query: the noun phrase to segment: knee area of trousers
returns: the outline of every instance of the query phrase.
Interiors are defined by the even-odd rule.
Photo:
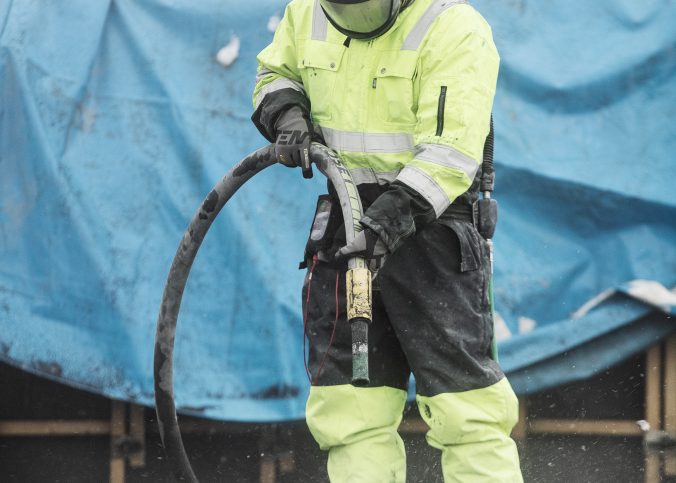
[[[349,385],[339,385],[337,386],[312,386],[306,407],[306,421],[311,433],[322,449],[354,443],[384,433],[396,431],[401,421],[406,395],[404,391],[388,387],[360,388]]]
[[[430,428],[427,439],[441,445],[447,445],[508,437],[518,418],[518,401],[506,379],[502,380],[489,387],[458,393],[444,393],[432,397],[418,396],[417,400],[420,413]]]

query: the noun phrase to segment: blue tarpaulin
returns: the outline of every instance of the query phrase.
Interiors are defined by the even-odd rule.
[[[0,361],[104,395],[152,405],[152,354],[156,317],[167,272],[182,233],[197,206],[216,181],[244,155],[265,143],[249,121],[256,54],[271,40],[275,21],[283,13],[285,1],[184,0],[0,1]],[[674,330],[672,288],[676,283],[676,5],[670,0],[535,1],[476,0],[474,4],[491,23],[503,63],[495,104],[497,192],[502,212],[496,241],[496,298],[502,362],[518,392],[532,392],[594,374],[650,345]],[[229,202],[209,233],[193,268],[179,321],[176,348],[176,397],[180,411],[228,420],[272,421],[302,418],[308,385],[303,366],[300,295],[303,273],[297,270],[317,195],[325,189],[323,179],[303,180],[296,171],[274,166],[251,181]],[[581,312],[575,311],[601,292],[607,294]],[[216,54],[228,44],[221,58],[234,63],[224,68]]]

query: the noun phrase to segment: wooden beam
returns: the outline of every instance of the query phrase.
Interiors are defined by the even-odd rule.
[[[676,435],[676,335],[672,335],[665,343],[664,383],[664,430],[675,435]],[[665,476],[676,476],[676,448],[666,449],[665,456]]]
[[[251,432],[251,425],[243,423],[234,423],[211,420],[192,419],[188,420],[181,420],[181,416],[179,414],[179,421],[180,429],[182,434],[211,434],[238,433],[247,434]],[[158,432],[158,426],[155,424],[149,427],[149,430],[153,432]]]
[[[121,438],[124,438],[126,431],[125,422],[125,403],[119,401],[111,400],[110,441],[110,483],[124,483],[125,479],[125,460],[124,455],[118,454],[117,448],[117,444]]]
[[[567,434],[586,435],[615,436],[642,436],[642,431],[634,421],[620,420],[570,420],[548,419],[534,419],[529,422],[529,433]]]
[[[398,431],[402,433],[410,433],[415,434],[426,433],[430,429],[423,419],[419,417],[408,417],[410,418],[403,419],[399,427]]]
[[[81,436],[106,435],[110,433],[110,420],[104,420],[11,420],[0,421],[0,436],[6,437],[29,436]]]
[[[140,449],[129,457],[129,463],[132,468],[141,468],[145,466],[146,451],[145,438],[145,422],[144,420],[145,410],[144,406],[130,405],[129,428],[129,434],[132,439],[141,445]]]

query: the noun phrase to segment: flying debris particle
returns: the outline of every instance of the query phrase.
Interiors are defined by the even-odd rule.
[[[537,323],[535,320],[525,317],[519,317],[518,320],[519,329],[519,333],[522,334],[529,333],[533,331],[537,325]]]
[[[228,67],[234,63],[238,57],[239,53],[240,45],[240,39],[234,34],[227,45],[220,49],[217,55],[217,61],[225,67]]]
[[[281,21],[280,17],[276,15],[274,15],[269,18],[267,25],[268,32],[275,33]]]

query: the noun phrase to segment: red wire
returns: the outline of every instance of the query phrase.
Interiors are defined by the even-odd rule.
[[[323,356],[315,379],[313,380],[308,367],[308,362],[306,356],[306,351],[307,329],[309,305],[311,290],[313,273],[317,263],[318,259],[317,255],[314,255],[308,278],[308,289],[306,299],[305,309],[303,317],[304,321],[303,334],[303,359],[305,370],[311,385],[315,385],[323,369],[326,359],[334,341],[339,313],[339,282],[340,272],[336,270],[335,295],[335,317],[332,332],[326,352]]]
[[[318,379],[320,375],[329,352],[332,346],[334,339],[336,331],[337,324],[339,312],[339,299],[338,295],[339,275],[340,273],[337,269],[336,273],[335,292],[335,316],[332,333],[329,342],[327,349],[322,359],[315,379],[312,384],[316,384]]]

